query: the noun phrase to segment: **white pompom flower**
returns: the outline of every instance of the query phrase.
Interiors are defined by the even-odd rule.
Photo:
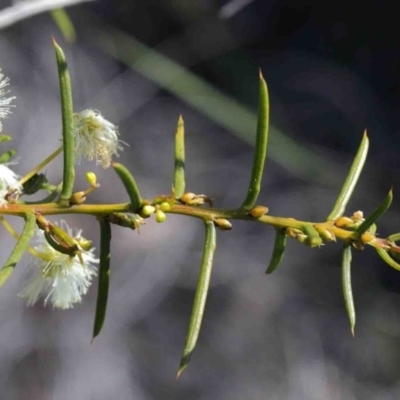
[[[44,236],[44,232],[38,229],[34,239],[36,243],[33,247],[37,254],[35,261],[31,263],[31,276],[25,287],[19,294],[20,297],[25,299],[28,306],[35,304],[39,298],[43,297],[45,307],[49,301],[54,308],[63,309],[68,309],[73,307],[75,303],[81,303],[82,296],[86,294],[92,282],[92,278],[97,275],[97,265],[99,261],[94,255],[94,248],[81,252],[82,264],[77,256],[71,258],[69,255],[60,253],[51,247]],[[65,221],[61,221],[61,226],[68,234],[76,239],[81,239],[81,230],[75,233],[70,229]]]
[[[10,103],[16,98],[14,97],[7,97],[5,96],[9,93],[3,89],[8,86],[9,82],[9,78],[3,76],[5,75],[1,73],[1,67],[0,69],[0,118],[6,118],[11,112],[10,107],[14,106]],[[0,120],[0,132],[2,129],[2,124]]]
[[[8,167],[11,163],[5,164],[0,164],[0,205],[7,204],[7,200],[5,199],[6,195],[13,192],[18,195],[22,193],[22,185],[20,184],[18,175]]]
[[[121,145],[123,142],[118,139],[118,128],[102,116],[99,111],[88,109],[74,114],[75,148],[76,160],[79,164],[83,158],[91,161],[96,160],[97,165],[101,165],[104,169],[110,166],[112,155],[118,156],[118,151],[123,149]]]

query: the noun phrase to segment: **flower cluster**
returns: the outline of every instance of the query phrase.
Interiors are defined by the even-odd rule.
[[[83,158],[91,161],[96,159],[96,163],[104,168],[109,168],[111,161],[112,154],[118,155],[118,151],[123,149],[121,145],[123,142],[118,139],[118,131],[117,127],[102,116],[99,111],[88,109],[74,114],[75,144],[75,151],[76,159],[79,164]]]
[[[5,78],[3,73],[2,75],[1,71],[1,67],[0,69],[0,119],[5,118],[11,113],[10,109],[13,105],[10,103],[16,98],[14,97],[4,97],[7,95],[8,91],[3,90],[9,83],[9,78]],[[0,132],[2,129],[2,124],[0,120]]]
[[[22,186],[19,181],[17,175],[5,164],[0,164],[0,205],[7,204],[6,196],[12,194],[17,195],[21,194],[22,190]]]
[[[22,187],[18,180],[18,176],[7,166],[11,164],[9,163],[7,164],[0,164],[0,205],[7,203],[6,196],[13,193],[20,195]],[[1,72],[1,67],[0,70],[0,119],[5,118],[11,113],[10,109],[13,105],[11,103],[16,97],[6,97],[8,91],[5,91],[5,87],[9,85],[9,78],[5,77]],[[0,120],[0,133],[2,129],[2,124]]]
[[[81,263],[78,257],[72,257],[66,254],[62,254],[51,247],[45,238],[43,231],[38,229],[35,235],[35,243],[33,247],[36,258],[31,264],[31,276],[25,287],[18,295],[25,299],[28,306],[33,305],[40,297],[44,297],[44,306],[50,301],[54,308],[65,309],[72,308],[74,304],[81,301],[82,295],[86,294],[94,276],[96,276],[96,264],[100,261],[95,258],[93,248],[88,251],[81,250]],[[81,230],[75,233],[70,229],[65,221],[61,221],[61,227],[72,237],[78,241],[82,239],[81,234]]]

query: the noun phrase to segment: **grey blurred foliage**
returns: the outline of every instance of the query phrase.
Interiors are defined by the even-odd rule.
[[[273,232],[270,228],[236,221],[232,232],[219,232],[213,277],[200,339],[190,365],[179,381],[174,381],[188,324],[201,254],[203,231],[198,221],[170,215],[162,226],[149,221],[140,234],[113,227],[112,277],[107,318],[101,335],[90,345],[96,294],[96,281],[82,304],[69,311],[54,311],[39,304],[28,309],[17,296],[26,277],[27,257],[0,293],[0,399],[60,400],[113,399],[308,399],[394,399],[400,397],[400,275],[388,268],[370,249],[354,254],[353,277],[357,315],[356,338],[351,338],[340,288],[340,245],[330,244],[321,249],[309,249],[290,241],[281,268],[271,276],[264,275],[273,242]],[[363,26],[351,25],[349,16],[332,16],[331,27],[314,23],[321,9],[311,1],[301,6],[289,1],[252,1],[228,18],[221,17],[221,8],[227,1],[99,1],[68,9],[77,31],[77,43],[65,44],[49,14],[42,14],[18,23],[0,33],[0,66],[11,81],[12,94],[18,97],[13,115],[4,124],[4,133],[11,134],[20,159],[17,172],[23,174],[60,145],[60,115],[56,65],[50,35],[54,35],[65,50],[71,73],[76,111],[91,106],[120,127],[121,139],[130,144],[119,158],[133,173],[145,198],[171,191],[173,136],[179,113],[185,118],[187,149],[187,189],[212,196],[217,207],[234,207],[242,202],[250,172],[252,148],[185,103],[96,47],[92,19],[105,31],[117,27],[177,61],[254,110],[257,102],[257,67],[261,67],[270,89],[272,124],[336,167],[333,171],[314,171],[343,180],[365,128],[369,129],[371,152],[348,212],[361,209],[368,214],[382,199],[390,186],[394,186],[394,204],[378,228],[382,236],[399,231],[400,197],[398,124],[394,125],[398,86],[376,86],[374,65],[378,63],[389,81],[398,71],[398,51],[376,60],[373,46],[360,40],[359,51],[349,56],[352,41]],[[261,203],[268,206],[272,214],[311,220],[325,219],[341,187],[314,181],[314,176],[299,178],[268,158]],[[100,170],[89,164],[81,164],[76,185],[84,187],[84,172],[94,169],[102,186],[89,200],[95,202],[112,202],[124,199],[123,187],[111,170]],[[65,218],[98,245],[97,223],[89,217],[73,216]],[[0,230],[0,260],[4,262],[15,241]],[[58,183],[61,178],[61,163],[55,162],[45,170],[49,179]],[[371,65],[367,72],[358,65]]]

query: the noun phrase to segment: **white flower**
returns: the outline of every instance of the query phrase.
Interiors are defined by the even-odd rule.
[[[19,182],[18,175],[13,172],[7,165],[10,165],[11,163],[6,164],[0,164],[0,205],[7,204],[5,197],[8,194],[12,192],[16,193],[18,196],[22,191],[22,186]]]
[[[33,305],[40,297],[44,297],[44,306],[50,301],[54,308],[65,309],[72,308],[75,303],[81,302],[82,295],[86,294],[94,276],[96,276],[96,265],[100,261],[94,257],[94,249],[81,252],[83,265],[77,256],[72,258],[68,255],[60,253],[51,247],[45,239],[43,231],[38,229],[35,237],[36,243],[33,247],[39,256],[31,265],[33,268],[33,274],[25,287],[18,295],[25,299],[28,306]],[[61,221],[61,227],[76,239],[81,239],[81,230],[74,234],[65,221]]]
[[[5,97],[9,91],[5,91],[4,89],[9,83],[9,78],[4,78],[4,74],[1,73],[1,67],[0,70],[0,118],[5,118],[11,113],[10,108],[14,106],[10,103],[16,98],[14,97]],[[0,132],[2,129],[2,124],[0,120]]]
[[[124,143],[118,139],[118,130],[116,126],[102,117],[100,113],[95,110],[88,109],[74,114],[75,144],[76,159],[78,164],[84,158],[90,161],[94,160],[104,168],[109,168],[111,161],[112,154],[118,155],[118,151],[123,149],[120,143]]]

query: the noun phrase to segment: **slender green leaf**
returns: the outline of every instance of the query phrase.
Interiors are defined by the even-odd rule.
[[[200,330],[206,302],[209,286],[212,269],[213,259],[216,246],[216,229],[214,223],[211,221],[205,221],[205,227],[206,233],[205,238],[205,242],[200,270],[191,317],[182,357],[177,375],[177,379],[186,367],[187,367],[196,345]]]
[[[139,189],[134,178],[131,174],[126,167],[119,163],[113,162],[112,165],[115,171],[120,178],[130,198],[132,211],[134,213],[138,211],[142,204],[142,198],[140,194]]]
[[[354,331],[356,320],[356,316],[353,297],[351,279],[351,268],[352,252],[351,245],[347,244],[343,248],[342,265],[342,286],[345,305],[350,325],[352,335],[354,336]]]
[[[393,198],[392,188],[382,202],[363,222],[355,231],[355,233],[360,235],[368,230],[387,210],[389,208]]]
[[[315,228],[311,223],[309,223],[304,225],[302,230],[307,236],[306,242],[305,242],[308,246],[313,247],[319,246],[323,243],[323,239],[320,236],[318,232]]]
[[[21,234],[14,248],[2,269],[0,271],[0,289],[9,278],[13,272],[15,267],[22,257],[28,247],[31,238],[35,230],[36,224],[36,219],[34,213],[29,213],[25,215],[25,225]]]
[[[276,270],[280,263],[283,257],[286,245],[286,239],[287,237],[286,233],[286,229],[281,229],[277,228],[276,230],[275,241],[271,259],[266,271],[266,274],[270,274]]]
[[[175,198],[179,199],[185,192],[185,148],[184,125],[184,121],[181,115],[179,118],[175,135],[175,152],[174,175],[174,186]]]
[[[242,205],[243,210],[251,210],[255,205],[260,191],[266,157],[268,140],[269,114],[269,101],[267,85],[260,70],[259,77],[259,101],[258,116],[256,140],[254,154],[252,171],[249,185],[246,198]]]
[[[63,186],[60,198],[60,205],[69,206],[69,200],[73,191],[75,176],[75,142],[73,116],[73,105],[71,84],[66,59],[63,51],[53,38],[53,42],[55,50],[59,79],[61,103],[62,123],[63,149],[64,160],[63,171]]]
[[[97,301],[92,341],[98,336],[103,326],[106,314],[110,275],[110,254],[111,232],[110,222],[105,218],[99,218],[101,235],[100,240],[100,258],[98,282],[98,290]]]
[[[367,155],[369,146],[369,140],[366,131],[364,131],[363,137],[353,162],[351,168],[342,188],[340,193],[332,210],[327,219],[328,220],[335,220],[343,215],[347,204],[350,198],[357,183],[361,173],[364,166]]]
[[[55,9],[50,12],[54,20],[63,36],[66,41],[71,43],[76,40],[76,32],[73,23],[68,14],[64,8],[58,8],[60,9]]]
[[[399,264],[394,260],[391,258],[387,251],[381,248],[376,248],[376,250],[378,254],[388,265],[397,270],[400,271],[400,264]]]

